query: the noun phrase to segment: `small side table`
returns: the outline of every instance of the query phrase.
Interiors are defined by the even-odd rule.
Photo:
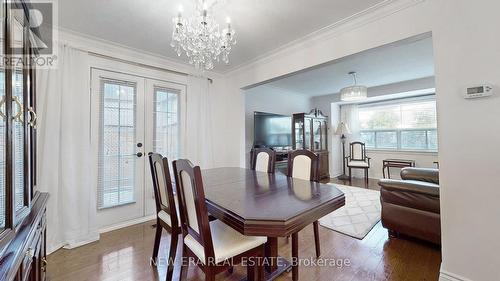
[[[387,169],[387,173],[389,180],[390,178],[390,169],[391,167],[396,168],[415,167],[415,160],[399,159],[386,159],[384,160],[383,161],[383,178],[386,178],[385,169]]]

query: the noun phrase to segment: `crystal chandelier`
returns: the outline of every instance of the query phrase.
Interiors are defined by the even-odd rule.
[[[367,87],[365,86],[357,85],[357,79],[356,72],[349,72],[348,74],[352,76],[354,85],[341,89],[340,93],[341,101],[344,101],[349,102],[362,100],[367,98]]]
[[[229,62],[229,55],[232,45],[236,45],[235,31],[231,26],[231,21],[227,17],[227,27],[220,32],[219,25],[213,16],[212,12],[215,1],[209,6],[205,0],[197,0],[195,15],[189,18],[182,17],[182,7],[179,8],[179,12],[177,16],[172,19],[174,25],[171,45],[179,57],[184,51],[189,60],[189,63],[193,65],[198,69],[210,70],[214,68],[214,63],[220,61],[220,56],[227,65]]]

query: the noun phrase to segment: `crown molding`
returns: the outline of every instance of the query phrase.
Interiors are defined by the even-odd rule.
[[[262,64],[271,61],[277,57],[284,56],[302,50],[304,46],[313,44],[324,41],[368,24],[377,21],[406,9],[422,3],[428,0],[386,0],[355,14],[309,34],[298,39],[292,41],[273,50],[265,53],[257,57],[221,73],[228,76],[250,68],[258,64]]]
[[[171,58],[120,44],[100,38],[91,36],[71,30],[60,27],[58,29],[58,42],[79,49],[83,51],[111,57],[118,59],[160,68],[169,69],[173,71],[182,72],[191,75],[199,76],[201,74],[192,66],[179,60],[175,60]],[[223,77],[220,73],[211,71],[203,74],[204,76],[219,78]]]

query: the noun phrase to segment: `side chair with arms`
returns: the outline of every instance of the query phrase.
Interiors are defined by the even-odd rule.
[[[318,155],[313,152],[309,150],[297,150],[289,152],[288,157],[288,177],[295,178],[310,181],[318,181],[319,161]],[[321,254],[320,250],[319,229],[319,222],[315,221],[313,224],[315,243],[316,255],[318,258]],[[294,243],[298,243],[298,241],[293,241],[297,239],[297,235],[292,235],[292,251]],[[292,252],[292,256],[295,256]]]
[[[228,261],[239,263],[245,258],[254,258],[261,259],[264,255],[264,246],[267,241],[267,237],[251,236],[245,236],[219,220],[209,221],[205,198],[201,171],[199,166],[193,166],[189,160],[181,159],[173,162],[173,166],[179,202],[179,206],[181,217],[181,226],[183,237],[183,258],[195,258],[199,260],[199,266],[205,274],[205,280],[215,280],[215,275],[229,269],[233,266]],[[247,280],[263,280],[263,264],[259,263],[254,266],[248,263],[247,270]],[[183,261],[181,269],[181,280],[186,280],[188,263]]]
[[[255,148],[252,150],[251,169],[251,170],[260,171],[258,172],[274,173],[275,169],[276,153],[275,151],[269,148]]]
[[[359,142],[350,142],[350,156],[346,157],[347,166],[349,169],[349,180],[352,181],[352,169],[363,169],[366,183],[368,183],[369,175],[370,162],[371,158],[366,156],[366,152],[365,143]]]
[[[173,192],[173,188],[168,163],[168,159],[157,153],[149,153],[149,160],[156,206],[157,219],[155,239],[152,257],[151,260],[151,264],[155,266],[157,265],[158,253],[161,240],[162,230],[165,229],[171,233],[171,240],[169,249],[169,256],[167,262],[167,281],[172,279],[174,263],[179,236],[181,231],[176,199]]]

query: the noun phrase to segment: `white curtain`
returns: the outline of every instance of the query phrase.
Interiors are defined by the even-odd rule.
[[[196,165],[199,165],[203,169],[213,168],[214,164],[213,137],[212,133],[213,131],[211,102],[210,91],[210,83],[206,77],[202,77],[190,75],[188,78],[186,107],[187,107],[185,144],[183,148],[183,157],[188,159]]]
[[[58,68],[49,70],[37,70],[38,114],[40,118],[38,132],[38,190],[50,193],[47,214],[48,231],[47,243],[48,251],[51,252],[61,247],[72,248],[93,241],[98,240],[99,236],[96,224],[96,199],[95,175],[91,174],[93,164],[90,151],[90,114],[89,73],[88,54],[67,46],[59,45]]]
[[[358,105],[356,104],[349,104],[345,105],[342,105],[340,111],[341,118],[340,121],[343,122],[348,125],[349,128],[351,132],[351,134],[346,136],[346,149],[348,152],[348,144],[351,142],[358,141],[360,140],[359,127]]]

